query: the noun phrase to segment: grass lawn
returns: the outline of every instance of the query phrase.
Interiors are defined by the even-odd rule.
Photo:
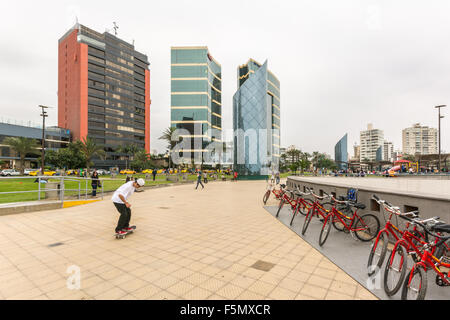
[[[33,192],[10,194],[0,194],[0,203],[6,203],[38,200],[39,186],[37,182],[34,182],[36,178],[23,178],[5,179],[0,178],[0,192],[27,191],[35,191]],[[77,180],[76,177],[66,175],[64,184],[65,184],[65,197],[76,197],[79,193],[78,189],[80,188],[80,195],[83,200],[86,194],[86,180]],[[113,191],[126,182],[126,175],[117,175],[113,181],[109,175],[107,176],[100,176],[101,184],[102,182],[104,192]],[[167,182],[165,174],[158,174],[154,182],[152,174],[146,181],[147,186],[162,184],[169,184],[174,182],[168,180]],[[87,182],[87,188],[88,198],[92,191],[91,182],[90,178]],[[188,175],[188,181],[194,181],[197,179],[196,175]],[[60,182],[60,179],[50,177],[48,182]],[[145,174],[136,174],[132,176],[145,179]],[[45,193],[41,191],[41,200],[45,199]],[[97,195],[101,195],[101,188],[97,188]],[[41,183],[41,190],[45,188],[46,184]],[[227,179],[231,179],[231,176],[225,176]]]

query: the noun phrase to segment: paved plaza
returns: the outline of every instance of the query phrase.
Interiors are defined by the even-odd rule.
[[[64,209],[0,216],[0,299],[229,299],[378,299],[367,290],[267,212],[261,205],[266,183],[261,181],[215,182],[207,184],[204,190],[195,190],[193,184],[146,190],[131,197],[132,211],[131,223],[137,225],[137,231],[121,241],[114,238],[114,230],[119,215],[110,200]],[[79,291],[67,288],[68,268],[81,270],[81,283]],[[257,262],[269,271],[263,271],[253,267]],[[273,198],[268,204],[275,204]]]

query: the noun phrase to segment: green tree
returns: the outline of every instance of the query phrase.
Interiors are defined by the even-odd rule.
[[[317,151],[314,151],[311,156],[312,157],[311,161],[314,167],[316,168],[320,167],[318,165],[318,163],[321,157],[321,153]]]
[[[407,160],[413,162],[417,161],[416,160],[416,157],[414,155],[410,154],[404,154],[402,157],[403,160]]]
[[[299,161],[298,161],[291,163],[289,166],[290,170],[294,173],[295,176],[296,174],[296,173],[300,165]]]
[[[92,159],[97,156],[100,157],[104,157],[106,153],[105,152],[102,146],[97,145],[93,139],[87,136],[88,137],[83,138],[81,142],[81,150],[80,150],[85,157],[86,161],[86,167],[89,172],[90,167],[92,164]]]
[[[5,144],[10,146],[19,156],[20,160],[20,171],[22,175],[24,171],[24,162],[25,158],[28,153],[37,153],[37,148],[39,148],[39,146],[37,142],[37,140],[29,138],[21,137],[9,137],[4,140]]]
[[[300,150],[295,148],[295,146],[291,146],[286,152],[286,157],[288,163],[289,163],[288,167],[289,166],[299,161],[302,153]]]
[[[165,129],[162,134],[159,138],[159,140],[165,140],[167,143],[167,147],[169,155],[169,169],[171,166],[171,153],[177,142],[172,140],[172,137],[176,128],[174,127],[169,127]]]
[[[303,174],[305,170],[309,168],[311,164],[311,161],[309,160],[310,156],[309,153],[305,153],[307,152],[303,153],[302,152],[301,158],[299,162],[299,166],[301,170],[302,175]]]
[[[142,171],[143,169],[147,169],[151,166],[153,166],[153,165],[150,154],[146,152],[147,151],[142,149],[138,151],[133,155],[134,158],[130,165],[132,169],[139,171]]]

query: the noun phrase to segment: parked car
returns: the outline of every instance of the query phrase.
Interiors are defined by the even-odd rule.
[[[104,169],[99,169],[97,170],[96,170],[99,176],[100,175],[106,175],[110,173],[106,170]]]
[[[129,169],[123,169],[125,170],[121,170],[120,173],[121,174],[136,174],[136,171]]]
[[[37,169],[33,169],[27,168],[28,169],[24,169],[24,175],[29,175],[31,171],[32,172],[36,170]]]
[[[3,170],[2,170],[0,174],[3,176],[18,176],[20,175],[20,171],[18,171],[14,169],[5,169]]]
[[[44,176],[52,176],[56,175],[56,171],[46,170],[44,172]],[[38,170],[30,172],[29,175],[32,176],[37,176],[39,175],[41,171],[38,168]]]

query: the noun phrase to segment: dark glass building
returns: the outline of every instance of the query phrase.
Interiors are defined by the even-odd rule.
[[[8,123],[0,123],[0,160],[7,162],[10,168],[15,168],[16,162],[20,160],[19,156],[7,145],[3,141],[8,137],[22,137],[35,139],[40,146],[42,145],[42,128]],[[67,146],[71,139],[70,130],[50,126],[45,128],[45,150],[56,150]],[[41,146],[35,152],[26,155],[24,167],[33,167],[31,166],[39,167],[38,158],[41,154]]]
[[[106,160],[94,159],[94,166],[105,168],[118,166],[122,168],[126,165],[125,159],[127,155],[120,152],[119,147],[134,145],[150,153],[150,79],[149,62],[147,56],[135,50],[134,46],[107,32],[99,33],[80,24],[76,24],[73,28],[66,33],[59,41],[58,90],[58,125],[71,130],[74,140],[80,140],[87,136],[93,138],[97,144],[104,146],[106,153]]]
[[[204,153],[207,152],[206,147],[213,141],[221,142],[222,138],[222,127],[221,66],[210,54],[207,47],[189,47],[171,47],[171,126],[178,129],[186,129],[183,139],[190,138],[190,143],[183,148],[185,159],[189,152],[191,158],[186,160],[190,162],[193,158],[197,162],[201,162],[204,157]]]
[[[258,179],[264,178],[273,171],[279,171],[280,147],[280,83],[273,73],[267,69],[267,61],[262,65],[251,58],[247,63],[238,67],[238,89],[233,98],[233,115],[234,141],[234,168],[241,177]]]
[[[339,141],[335,146],[335,161],[337,165],[339,170],[347,170],[348,166],[348,159],[347,138],[347,134],[345,134]]]

